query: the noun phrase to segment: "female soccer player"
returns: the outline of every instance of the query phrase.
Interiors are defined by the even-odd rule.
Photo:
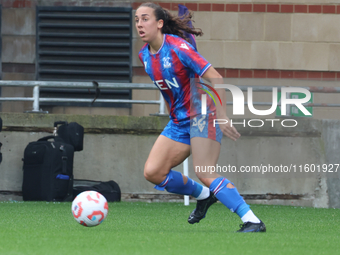
[[[213,84],[223,84],[223,79],[215,69],[186,40],[183,31],[195,35],[202,35],[202,32],[189,27],[186,22],[192,17],[190,13],[184,18],[175,17],[168,11],[153,3],[143,3],[135,12],[135,25],[140,38],[146,43],[139,52],[139,57],[143,64],[146,71],[152,80],[162,93],[170,114],[170,121],[156,141],[145,164],[144,171],[145,178],[152,183],[156,184],[155,188],[173,193],[194,196],[197,200],[196,209],[190,214],[188,222],[192,224],[197,223],[204,218],[209,207],[218,200],[233,212],[237,213],[243,222],[239,232],[265,232],[266,228],[263,222],[257,218],[233,185],[229,180],[215,173],[208,173],[201,171],[195,171],[197,176],[206,187],[171,169],[181,163],[192,153],[194,169],[198,166],[206,169],[210,166],[216,166],[220,151],[222,133],[231,139],[235,141],[241,136],[236,129],[228,124],[213,126],[213,119],[227,119],[225,105],[225,91],[221,89],[218,93],[222,101],[221,105],[217,102],[216,107],[209,104],[206,115],[200,112],[201,106],[196,106],[197,100],[191,98],[194,91],[200,95],[207,85],[191,82],[194,77],[202,77]]]

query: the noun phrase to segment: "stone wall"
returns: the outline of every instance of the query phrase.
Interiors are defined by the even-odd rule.
[[[326,121],[307,119],[299,119],[296,128],[284,128],[277,121],[274,129],[267,122],[263,128],[256,128],[237,126],[238,130],[242,136],[237,142],[223,138],[220,156],[217,164],[224,169],[229,166],[237,171],[232,172],[220,171],[221,175],[229,179],[235,184],[242,195],[251,203],[291,205],[298,206],[331,207],[340,208],[339,192],[340,162],[338,141],[340,136],[338,127],[340,122],[335,120]],[[22,171],[24,150],[27,144],[51,133],[54,121],[66,120],[70,122],[76,121],[85,127],[84,150],[75,153],[74,164],[74,178],[105,181],[112,179],[118,182],[126,199],[139,198],[154,199],[162,195],[167,199],[174,199],[166,193],[155,190],[152,185],[145,180],[143,174],[144,164],[155,140],[168,121],[167,117],[102,116],[98,115],[25,114],[9,113],[0,113],[4,123],[3,132],[0,133],[0,140],[3,144],[2,150],[3,156],[3,161],[0,166],[0,195],[9,194],[13,195],[0,196],[0,199],[20,199],[23,172]],[[197,181],[190,156],[189,161],[189,176]],[[328,171],[333,165],[333,172],[325,173],[321,170],[323,166],[327,166]],[[268,170],[258,172],[253,169],[266,166]],[[173,169],[182,172],[184,167],[180,165]],[[287,171],[269,171],[270,167]],[[248,172],[242,172],[242,167],[248,167]],[[305,169],[311,169],[314,163],[315,171]]]

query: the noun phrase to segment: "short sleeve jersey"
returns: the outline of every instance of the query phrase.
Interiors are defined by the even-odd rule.
[[[156,54],[151,54],[148,48],[148,44],[145,44],[139,52],[139,57],[144,66],[145,70],[152,80],[155,85],[160,89],[165,100],[169,103],[170,109],[170,118],[176,123],[181,121],[190,119],[190,79],[202,76],[211,65],[211,64],[198,53],[191,44],[176,35],[164,34],[163,43],[162,45]]]

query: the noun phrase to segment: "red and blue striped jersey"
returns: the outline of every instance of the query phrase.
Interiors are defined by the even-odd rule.
[[[151,54],[146,43],[139,52],[139,57],[144,66],[145,70],[153,82],[160,90],[165,100],[169,103],[170,109],[170,118],[176,123],[181,121],[190,119],[190,79],[197,78],[203,75],[207,69],[212,65],[198,53],[191,44],[176,35],[164,34],[163,44],[162,45],[156,54]]]

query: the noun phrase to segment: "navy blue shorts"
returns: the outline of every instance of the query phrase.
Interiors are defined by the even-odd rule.
[[[160,135],[165,136],[175,141],[183,143],[190,145],[190,139],[194,137],[199,137],[208,138],[217,141],[221,143],[222,138],[223,134],[217,123],[214,128],[213,120],[216,119],[215,115],[212,113],[207,115],[200,115],[195,117],[190,120],[182,121],[178,123],[174,123],[171,119]]]

